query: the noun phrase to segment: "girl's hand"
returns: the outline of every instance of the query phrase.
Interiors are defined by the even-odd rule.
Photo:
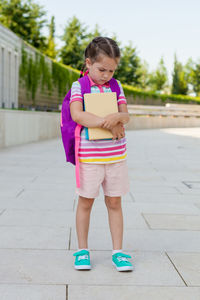
[[[109,129],[110,130],[115,126],[117,125],[119,121],[119,117],[118,113],[112,113],[114,114],[110,114],[105,117],[104,120],[102,127],[103,128]]]
[[[118,140],[124,137],[125,137],[125,132],[124,127],[122,123],[119,123],[111,129],[111,133],[113,134],[113,140],[118,139]]]

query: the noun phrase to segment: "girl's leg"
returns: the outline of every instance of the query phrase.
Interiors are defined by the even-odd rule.
[[[123,236],[123,217],[121,203],[121,197],[113,197],[105,196],[105,202],[107,207],[109,220],[109,224],[111,233],[113,246],[113,250],[123,249],[122,248]]]
[[[94,198],[84,198],[86,197],[79,196],[79,199],[76,214],[76,228],[78,241],[78,245],[79,249],[86,248],[88,248],[88,235],[90,218],[90,214],[94,200]]]

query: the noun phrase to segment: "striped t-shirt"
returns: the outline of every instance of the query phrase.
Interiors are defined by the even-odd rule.
[[[85,129],[84,126],[81,132],[81,136],[79,150],[78,154],[80,162],[87,163],[101,164],[114,163],[125,160],[127,156],[126,145],[126,139],[125,137],[119,140],[87,140],[85,136]],[[83,103],[83,98],[81,94],[81,88],[80,83],[77,81],[72,84],[71,92],[71,96],[70,103],[74,101],[79,101]],[[112,92],[109,86],[109,83],[100,86],[95,84],[89,76],[90,81],[91,85],[91,93],[108,92]],[[127,104],[123,89],[120,82],[118,82],[120,89],[120,94],[117,100],[118,106],[121,104]]]

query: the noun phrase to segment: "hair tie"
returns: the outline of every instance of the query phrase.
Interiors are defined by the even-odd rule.
[[[84,74],[85,77],[89,72],[89,70],[86,70],[86,72]]]
[[[83,71],[79,71],[81,72],[79,73],[83,75]]]

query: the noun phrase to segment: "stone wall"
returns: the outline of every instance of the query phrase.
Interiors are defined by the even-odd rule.
[[[41,112],[37,112],[13,110],[8,110],[0,110],[0,148],[18,145],[32,142],[36,142],[48,139],[52,139],[60,136],[60,114],[58,113]]]
[[[0,107],[5,108],[18,108],[18,94],[19,72],[19,66],[21,47],[21,40],[11,31],[5,27],[0,24]]]

